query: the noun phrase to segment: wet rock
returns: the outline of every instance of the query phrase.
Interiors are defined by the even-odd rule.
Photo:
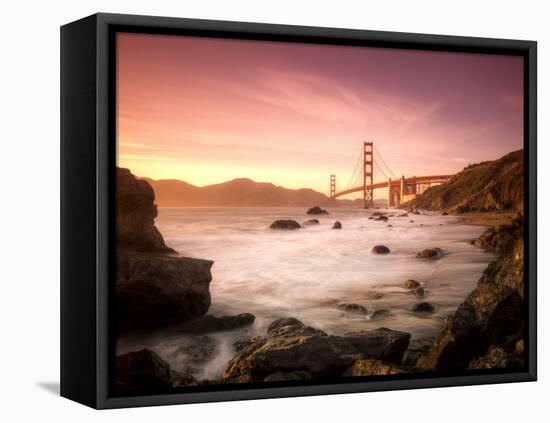
[[[397,217],[406,217],[410,216],[406,213],[402,213],[402,214],[397,215]]]
[[[425,354],[433,344],[435,337],[425,337],[417,339],[410,341],[408,348],[405,352],[403,359],[403,365],[414,367],[419,358]]]
[[[390,310],[386,309],[377,309],[379,310],[375,310],[370,317],[371,320],[375,320],[382,319],[390,315],[391,314]]]
[[[116,257],[116,285],[115,292],[117,309],[116,318],[117,330],[121,333],[158,329],[164,329],[201,316],[207,312],[211,301],[209,289],[212,261],[183,257],[175,257],[175,251],[165,245],[164,240],[154,223],[157,213],[153,188],[147,181],[138,179],[127,169],[117,168],[116,211],[117,246]]]
[[[337,306],[338,309],[348,314],[352,314],[365,315],[367,314],[367,310],[365,307],[358,304],[352,303],[345,303]]]
[[[297,319],[292,317],[288,317],[286,318],[281,318],[274,321],[269,325],[267,331],[268,335],[273,336],[299,336],[316,335],[325,336],[327,335],[324,331],[307,326]]]
[[[374,254],[388,254],[390,253],[390,249],[387,247],[383,245],[377,245],[373,247],[371,251]]]
[[[384,294],[381,292],[370,292],[368,293],[367,294],[367,298],[372,300],[376,300],[380,299],[384,297]]]
[[[369,358],[398,363],[402,361],[403,355],[408,346],[411,335],[408,333],[389,329],[384,327],[371,331],[346,334],[345,338],[351,342],[355,347]]]
[[[418,215],[422,214],[417,210],[414,210],[410,212],[413,214]]]
[[[345,377],[364,376],[387,375],[402,374],[400,373],[410,372],[410,369],[406,369],[401,366],[393,365],[395,364],[384,363],[383,361],[370,359],[361,359],[363,360],[358,360],[342,375]]]
[[[413,294],[414,292],[415,297],[419,298],[423,298],[425,296],[425,292],[424,288],[420,287],[417,287],[419,288],[414,289]]]
[[[378,217],[382,216],[386,214],[385,212],[373,212],[371,215],[371,217]]]
[[[387,216],[381,215],[373,219],[376,221],[381,221],[386,222],[390,219]]]
[[[148,349],[127,353],[116,357],[115,374],[117,390],[121,393],[129,394],[146,393],[157,393],[166,392],[172,388],[171,373],[170,366],[156,353]]]
[[[508,345],[511,339],[516,340],[524,338],[525,323],[524,280],[524,248],[523,221],[521,215],[509,225],[500,226],[492,236],[487,237],[487,243],[496,236],[502,240],[498,248],[499,254],[497,259],[488,265],[475,288],[447,321],[443,329],[428,352],[418,360],[417,367],[424,369],[432,369],[448,371],[462,371],[468,368],[472,360],[485,357],[491,348],[501,347],[507,352],[513,348]],[[496,361],[487,360],[483,363],[496,363]],[[501,235],[496,232],[505,231],[507,235]]]
[[[310,215],[314,215],[329,214],[327,211],[317,206],[308,209],[307,214]]]
[[[206,260],[155,254],[129,253],[118,251],[117,257],[116,297],[117,305],[117,322],[119,330],[126,331],[160,328],[177,325],[205,314],[210,306],[211,299],[209,289],[209,285],[212,278],[210,270],[213,262]]]
[[[420,287],[421,284],[417,281],[412,279],[409,279],[404,282],[403,287],[406,289],[413,289],[419,287]]]
[[[154,192],[149,182],[136,178],[128,169],[116,168],[116,228],[117,248],[140,252],[163,253],[176,253],[173,249],[167,247],[162,236],[154,224],[154,220],[158,215]]]
[[[513,242],[514,230],[516,224],[513,221],[512,224],[506,225],[501,225],[498,227],[493,227],[488,229],[475,240],[474,240],[473,244],[479,248],[482,248],[490,250],[500,254],[505,251],[512,242]]]
[[[431,313],[435,311],[435,307],[431,304],[427,302],[421,302],[423,303],[419,303],[414,306],[413,309],[414,312],[418,312]]]
[[[443,211],[442,216],[447,216],[450,214],[448,212],[444,212]]]
[[[481,369],[504,368],[523,368],[524,364],[524,360],[522,356],[506,350],[504,347],[498,346],[491,346],[483,357],[476,358],[471,361],[467,369]]]
[[[390,228],[394,226],[390,224],[388,224],[387,227],[391,227]]]
[[[383,328],[374,331],[356,333],[343,336],[331,336],[320,330],[307,326],[294,318],[281,318],[270,324],[266,335],[247,345],[231,360],[222,376],[223,382],[251,382],[284,378],[288,373],[305,372],[313,378],[340,376],[358,360],[368,358],[400,361],[409,341],[410,334]]]
[[[341,229],[342,227],[342,226],[341,222],[337,221],[336,221],[333,226],[332,229]]]
[[[315,225],[320,223],[318,219],[312,219],[308,220],[304,222],[303,221],[303,225],[307,226],[310,225]]]
[[[521,340],[518,340],[515,346],[515,353],[519,355],[523,355],[524,353],[524,339],[519,339]]]
[[[415,257],[417,258],[426,259],[438,259],[442,257],[443,253],[443,251],[439,248],[437,247],[429,249],[425,249],[417,253]]]
[[[221,379],[226,382],[243,382],[262,381],[271,375],[278,373],[290,373],[298,371],[304,371],[315,377],[339,376],[358,359],[362,357],[358,350],[342,337],[329,336],[322,331],[304,325],[295,319],[288,318],[277,320],[270,325],[267,336],[245,348],[231,360]]]
[[[414,220],[410,220],[409,223],[414,223]]]
[[[248,313],[242,313],[242,314],[231,316],[224,316],[218,317],[211,315],[206,315],[188,322],[179,327],[180,331],[184,333],[197,334],[202,334],[234,330],[253,324],[255,320],[255,315]]]
[[[296,221],[292,220],[277,220],[270,225],[270,229],[285,230],[293,230],[301,228],[301,227]]]
[[[243,338],[239,339],[233,343],[233,348],[234,346],[235,351],[239,352],[252,345],[257,342],[258,342],[263,338],[259,335],[255,335],[257,336],[247,338]]]

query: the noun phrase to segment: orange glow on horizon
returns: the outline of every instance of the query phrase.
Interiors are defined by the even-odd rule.
[[[523,76],[522,57],[264,42],[159,35],[117,34],[117,165],[131,169],[135,175],[157,179],[178,179],[200,187],[239,178],[249,178],[259,182],[269,182],[289,188],[311,188],[327,194],[330,173],[335,173],[342,188],[349,180],[364,140],[372,140],[396,175],[454,174],[469,163],[495,159],[523,146]],[[384,175],[375,172],[375,181],[384,180]]]

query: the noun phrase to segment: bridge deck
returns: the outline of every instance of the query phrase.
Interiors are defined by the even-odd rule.
[[[434,175],[432,176],[421,176],[415,177],[405,178],[405,185],[445,183],[454,175]],[[351,188],[335,193],[334,198],[356,192],[363,192],[363,185],[357,187]],[[388,188],[388,181],[380,182],[369,185],[367,185],[367,189],[373,189]],[[392,187],[401,185],[401,179],[399,178],[391,181],[391,185]]]

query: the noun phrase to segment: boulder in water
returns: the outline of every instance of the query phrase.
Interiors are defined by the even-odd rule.
[[[313,225],[319,224],[320,223],[318,219],[310,219],[304,222],[303,223],[304,226]]]
[[[425,293],[425,292],[424,288],[420,287],[419,287],[415,289],[414,288],[413,294],[414,292],[415,297],[420,298],[424,297]]]
[[[416,312],[421,312],[430,313],[434,312],[435,308],[433,305],[427,302],[417,303],[413,308],[413,311]]]
[[[294,220],[289,220],[291,219],[287,220],[278,220],[274,222],[270,225],[270,229],[285,230],[293,230],[301,228],[301,226]]]
[[[417,253],[415,257],[417,258],[426,259],[438,259],[442,257],[443,253],[444,252],[440,249],[442,248],[435,247],[430,249],[425,249]]]
[[[418,287],[421,285],[418,281],[411,279],[409,279],[404,282],[403,287],[406,289],[413,289]]]
[[[351,314],[365,315],[367,314],[367,310],[365,307],[358,304],[352,303],[346,303],[342,304],[339,304],[337,308],[342,311],[346,313]]]
[[[336,221],[333,226],[332,229],[342,229],[342,225],[341,222],[337,221]]]
[[[387,247],[383,245],[377,245],[373,247],[371,251],[374,254],[388,254],[390,253],[390,249]]]
[[[317,206],[308,209],[307,214],[310,215],[314,215],[329,214],[327,211]]]
[[[381,319],[386,317],[390,315],[391,314],[390,310],[386,309],[378,309],[373,312],[371,316],[370,315],[371,320]]]

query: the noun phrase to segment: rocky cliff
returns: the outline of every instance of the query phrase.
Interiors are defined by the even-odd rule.
[[[154,224],[154,220],[157,216],[157,207],[154,201],[156,197],[151,186],[147,181],[138,179],[127,169],[117,168],[116,187],[116,225],[117,245],[118,249],[146,252],[174,252],[171,248],[166,246],[162,236]]]
[[[449,317],[444,328],[426,354],[418,359],[416,367],[420,369],[433,369],[443,371],[462,371],[468,369],[507,367],[512,368],[522,367],[524,362],[524,277],[523,273],[524,261],[523,218],[519,214],[511,224],[489,229],[474,242],[478,247],[492,249],[499,257],[487,267],[474,290],[459,307],[453,316]]]
[[[183,257],[176,257],[173,250],[166,245],[162,236],[154,224],[154,220],[157,215],[154,192],[149,183],[134,177],[129,170],[117,168],[116,218],[117,230],[116,314],[119,331],[141,331],[156,327],[164,328],[168,325],[179,325],[203,315],[207,312],[211,301],[209,289],[212,261]]]
[[[485,162],[468,166],[462,171],[457,174],[447,183],[429,188],[415,199],[403,206],[429,210],[444,211],[454,213],[499,211],[518,212],[523,212],[524,190],[524,150],[519,150],[508,154],[497,160]]]
[[[323,331],[306,325],[294,318],[282,318],[270,323],[266,336],[258,336],[241,342],[237,347],[238,353],[229,363],[222,377],[222,382],[231,383],[270,381],[306,380],[311,379],[354,375],[369,376],[377,374],[390,374],[397,371],[410,340],[410,334],[385,328],[381,328],[368,332],[351,333],[344,336],[329,335]]]

